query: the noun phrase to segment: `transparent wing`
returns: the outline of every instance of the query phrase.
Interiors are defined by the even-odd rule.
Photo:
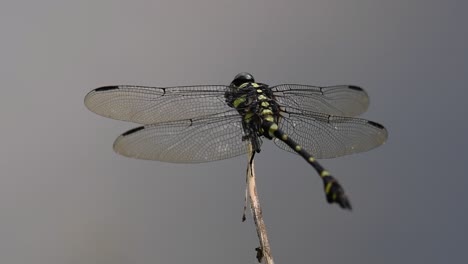
[[[97,114],[114,119],[128,121],[143,124],[149,124],[201,117],[226,111],[232,109],[226,104],[224,96],[227,86],[217,85],[191,86],[167,87],[153,87],[123,85],[119,86],[108,86],[95,89],[87,94],[85,98],[85,104],[89,110]]]
[[[282,113],[284,117],[279,120],[279,127],[295,141],[316,158],[331,158],[367,151],[383,144],[386,140],[388,136],[387,130],[381,125],[375,122],[357,118],[333,116],[319,113],[307,112],[300,112],[293,109]],[[278,139],[274,139],[274,143],[282,149],[295,153],[295,151],[290,148],[284,143]]]
[[[117,138],[114,144],[114,151],[128,157],[150,160],[155,160],[176,163],[198,163],[225,159],[240,155],[247,152],[247,141],[242,141],[243,130],[240,116],[235,111],[235,113],[219,115],[215,117],[204,118],[196,120],[185,120],[170,122],[159,123],[140,127],[133,129],[123,134]]]
[[[361,114],[366,111],[369,105],[369,98],[366,92],[361,88],[357,86],[345,85],[322,87],[306,85],[292,84],[283,84],[271,87],[274,95],[277,101],[281,106],[304,110],[312,112],[323,113],[331,115],[348,116],[356,116]]]

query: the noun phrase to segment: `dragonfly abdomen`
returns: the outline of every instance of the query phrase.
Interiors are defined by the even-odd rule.
[[[349,200],[344,192],[344,190],[335,178],[317,162],[317,160],[300,145],[293,140],[292,138],[279,128],[277,124],[273,122],[267,121],[263,123],[262,128],[265,132],[264,133],[269,135],[269,138],[276,138],[282,141],[286,144],[298,154],[302,157],[314,168],[321,178],[323,182],[326,198],[329,203],[335,203],[339,204],[342,208],[347,209],[351,209],[351,205]]]

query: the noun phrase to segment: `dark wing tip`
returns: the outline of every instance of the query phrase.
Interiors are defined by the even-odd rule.
[[[122,136],[127,136],[141,130],[145,128],[145,126],[142,126],[134,128],[130,130],[129,130],[122,134]]]
[[[119,86],[105,86],[97,88],[93,91],[97,92],[106,91],[112,90],[119,89]]]
[[[367,121],[368,123],[369,124],[376,127],[380,129],[385,129],[384,126],[376,122],[372,121]]]
[[[349,85],[348,88],[353,90],[360,91],[364,91],[364,89],[358,86],[353,85]]]
[[[119,86],[113,85],[115,86],[105,86],[94,89],[87,93],[84,99],[84,103],[88,109],[92,111],[93,112],[97,113],[96,110],[96,105],[94,105],[93,101],[95,100],[91,99],[98,94],[96,93],[119,89]],[[99,114],[105,116],[107,115]]]

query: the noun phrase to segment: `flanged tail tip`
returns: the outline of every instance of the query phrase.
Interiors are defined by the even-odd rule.
[[[341,186],[332,176],[328,176],[324,178],[323,177],[324,182],[324,186],[326,197],[328,203],[337,203],[341,208],[349,210],[352,210],[352,207],[350,201],[346,195],[343,188]]]

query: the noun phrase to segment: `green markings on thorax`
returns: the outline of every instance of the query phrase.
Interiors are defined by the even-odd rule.
[[[240,97],[239,97],[233,101],[233,106],[236,108],[238,108],[240,104],[244,103],[245,101],[246,103],[246,96],[244,95]]]
[[[247,83],[244,83],[239,86],[238,89],[242,89],[249,85],[248,81]]]
[[[244,116],[244,120],[248,123],[249,123],[254,115],[254,113],[252,112],[247,112]]]
[[[263,109],[261,112],[261,114],[262,116],[273,115],[273,111],[272,110],[267,108],[268,109]]]
[[[237,89],[242,90],[244,89],[246,92],[240,95],[233,101],[232,105],[237,109],[245,107],[246,110],[243,118],[246,123],[250,123],[255,115],[261,116],[262,119],[267,122],[275,122],[274,113],[271,105],[269,101],[272,100],[265,93],[261,85],[257,83],[245,83],[240,85]],[[249,108],[250,104],[252,104],[248,102],[254,102],[258,105],[256,108]],[[262,133],[268,130],[268,134],[272,134],[273,132],[270,133],[270,128],[259,131]],[[250,91],[255,92],[253,95]]]

